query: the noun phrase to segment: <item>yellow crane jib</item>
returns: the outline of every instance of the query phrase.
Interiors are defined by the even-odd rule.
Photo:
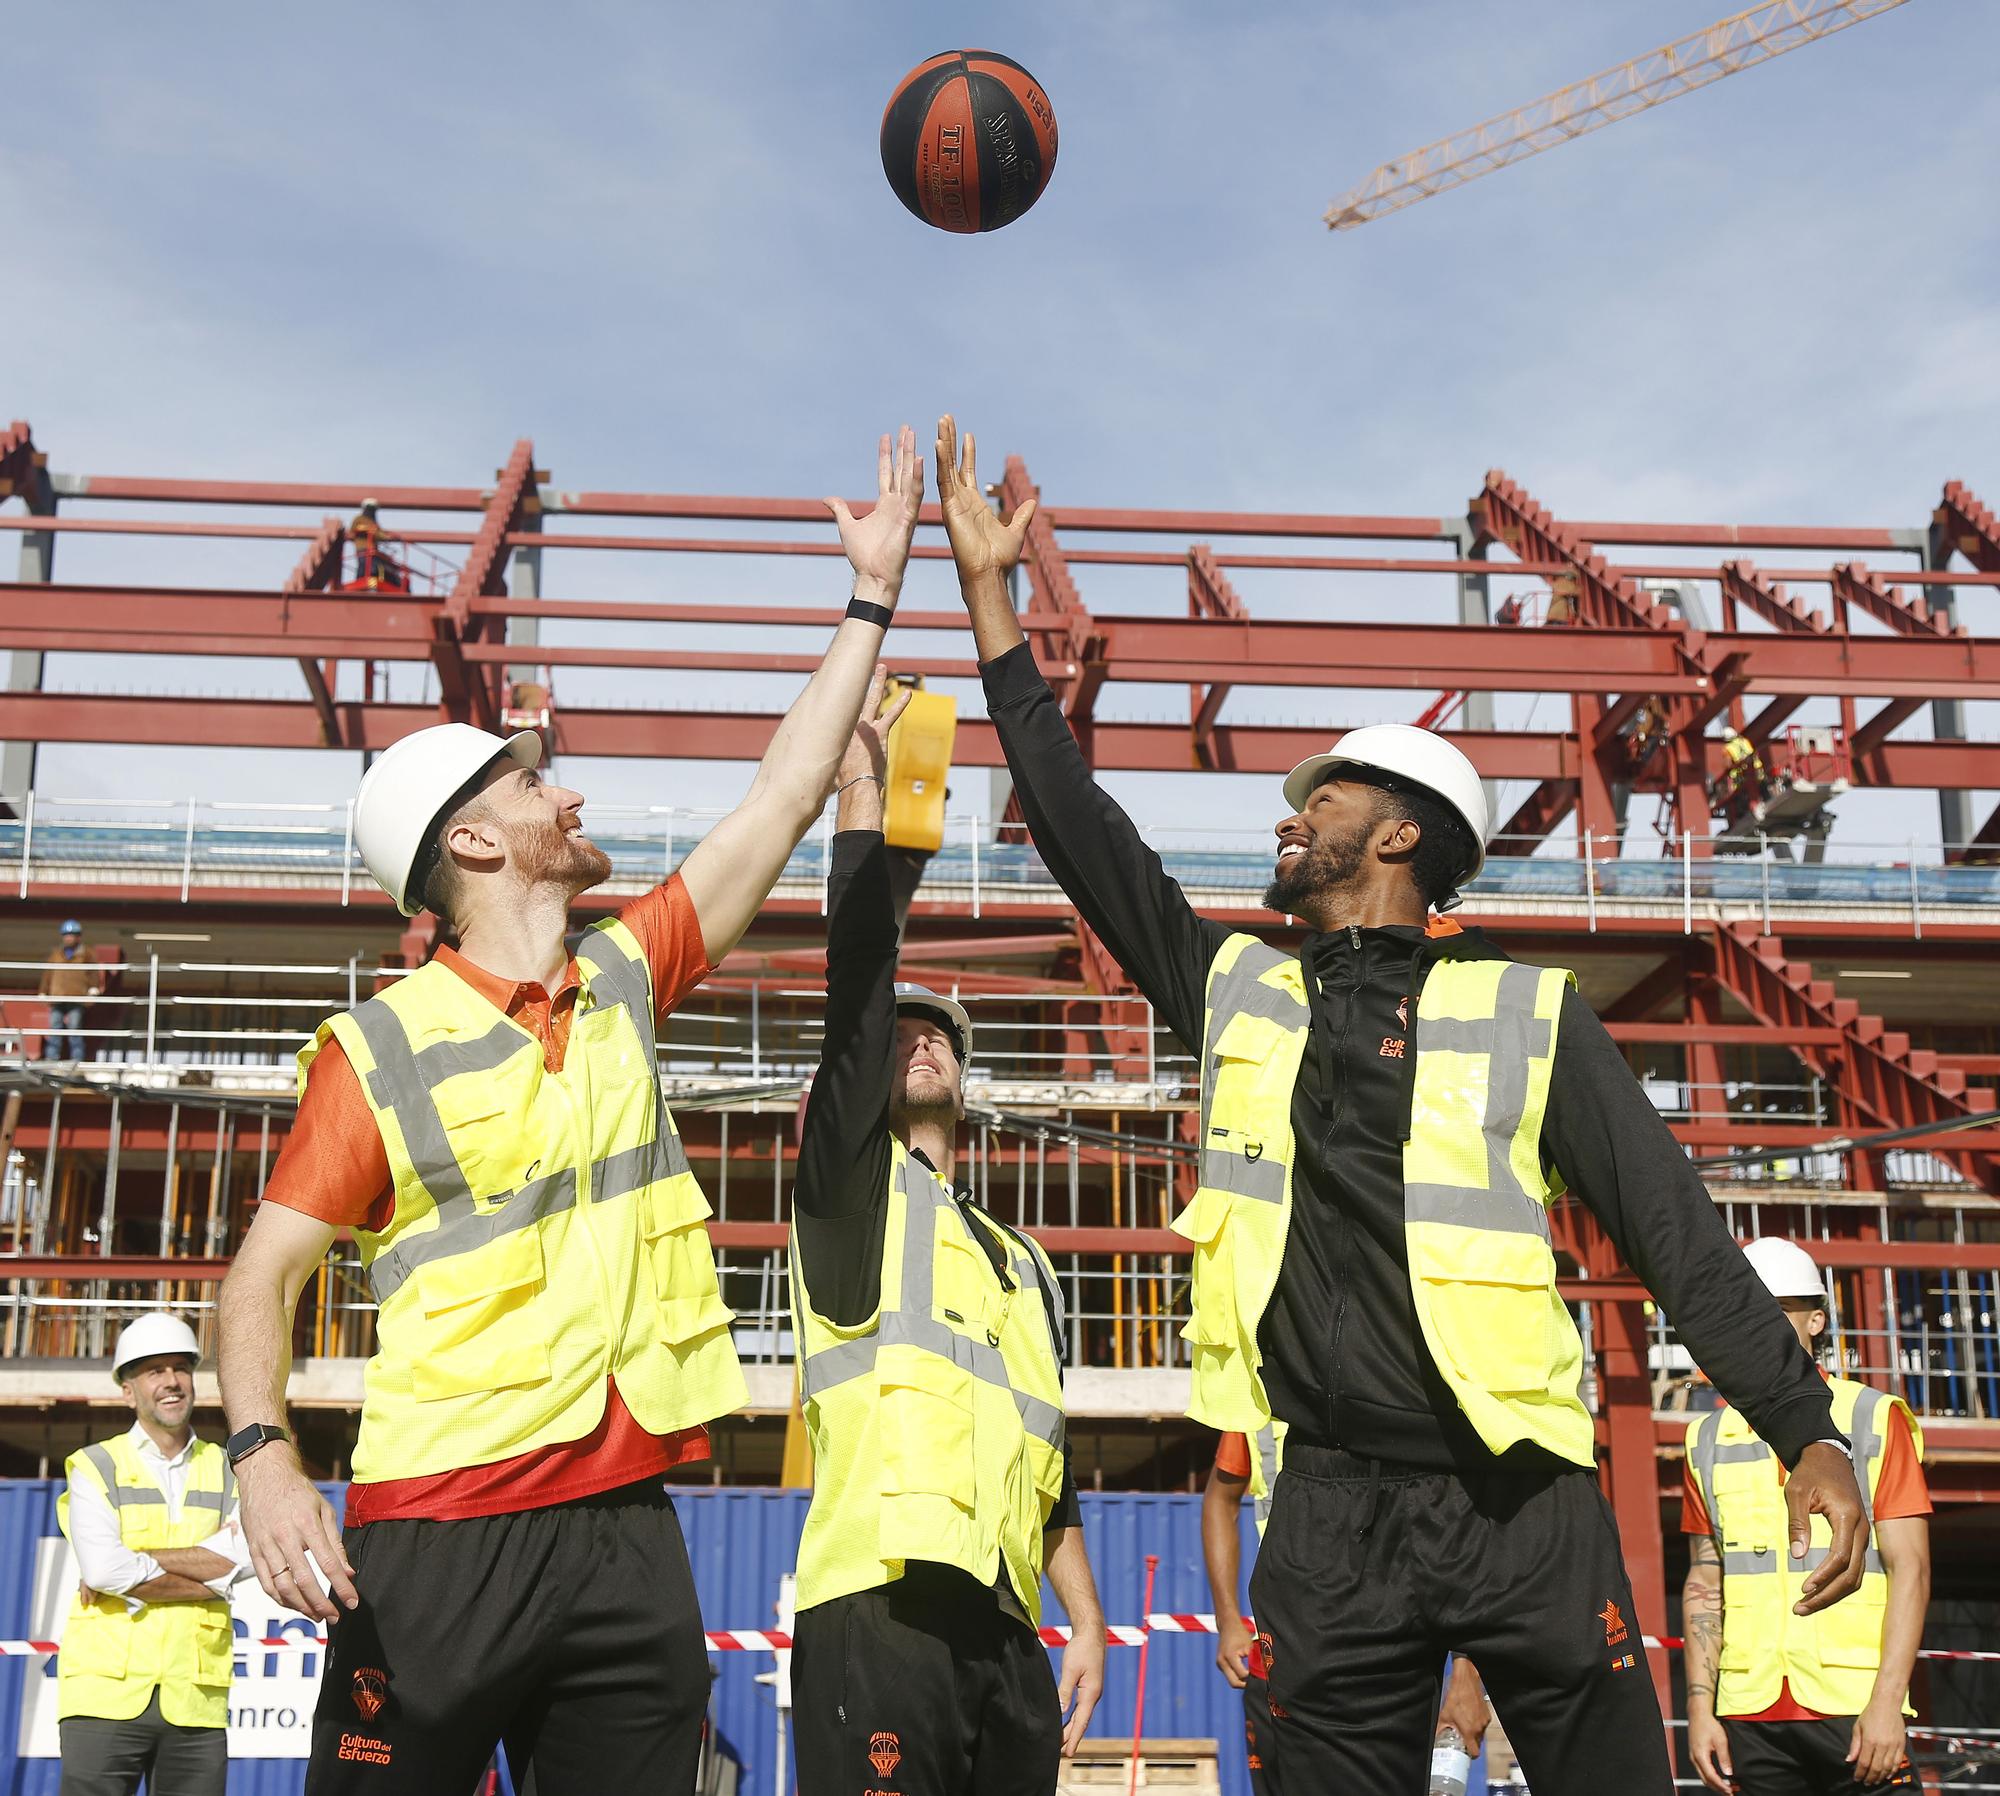
[[[912,691],[909,705],[892,728],[888,737],[885,803],[885,839],[890,846],[934,852],[942,846],[948,778],[956,725],[956,702],[950,695],[923,691],[921,676],[892,676],[887,690],[891,699],[906,687]]]

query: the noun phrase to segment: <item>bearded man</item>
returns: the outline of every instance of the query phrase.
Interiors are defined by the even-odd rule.
[[[1251,1589],[1282,1776],[1296,1790],[1422,1789],[1448,1651],[1475,1659],[1537,1796],[1670,1795],[1672,1773],[1614,1523],[1598,1488],[1579,1334],[1558,1292],[1546,1210],[1568,1183],[1664,1306],[1697,1360],[1785,1465],[1794,1559],[1806,1555],[1814,1513],[1832,1524],[1801,1588],[1801,1609],[1819,1610],[1859,1586],[1867,1538],[1862,1501],[1824,1382],[1728,1235],[1703,1184],[1565,970],[1521,965],[1443,916],[1482,865],[1488,808],[1477,770],[1444,736],[1398,724],[1354,730],[1287,777],[1268,907],[1305,925],[1304,941],[1280,946],[1199,915],[1119,806],[1097,786],[1022,633],[1007,584],[1033,515],[1032,499],[1003,521],[981,496],[972,450],[945,417],[936,446],[940,496],[994,723],[1036,848],[1079,912],[1202,1066],[1201,1182],[1173,1227],[1192,1243],[1191,1416],[1222,1431],[1286,1425],[1283,1461]]]
[[[503,1737],[517,1782],[531,1769],[541,1796],[693,1786],[709,1677],[693,1576],[663,1475],[708,1451],[707,1423],[742,1406],[746,1393],[705,1227],[708,1210],[661,1094],[655,1060],[659,1025],[733,948],[831,791],[892,617],[921,501],[922,468],[907,426],[896,451],[880,439],[878,504],[861,520],[830,500],[855,577],[854,597],[821,665],[779,726],[744,801],[691,850],[677,874],[568,942],[570,905],[612,870],[583,829],[581,795],[542,776],[534,733],[502,739],[460,723],[423,730],[389,748],[361,783],[354,834],[369,869],[406,916],[428,906],[455,931],[459,944],[320,1029],[300,1056],[300,1115],[222,1293],[222,1386],[252,1559],[271,1598],[334,1625],[305,1788],[419,1796],[470,1790]],[[296,1299],[342,1226],[352,1231],[380,1308],[342,1537],[282,1424]]]

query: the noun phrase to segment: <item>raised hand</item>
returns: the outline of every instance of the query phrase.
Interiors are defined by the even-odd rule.
[[[878,442],[878,500],[871,510],[858,519],[840,497],[828,497],[823,501],[837,522],[842,545],[855,574],[855,596],[893,608],[902,583],[923,496],[924,467],[916,451],[913,428],[902,426],[892,450],[891,438],[885,433]]]
[[[961,445],[954,418],[948,413],[939,420],[936,453],[940,501],[947,532],[963,589],[983,577],[1002,577],[1019,562],[1028,525],[1036,512],[1036,500],[1025,499],[1008,520],[1001,520],[986,503],[977,479],[975,437],[968,431]]]
[[[884,710],[883,703],[887,680],[887,664],[877,663],[859,717],[839,769],[838,783],[844,785],[851,780],[871,777],[879,781],[886,772],[886,742],[890,730],[908,706],[913,695],[912,688],[902,688]]]

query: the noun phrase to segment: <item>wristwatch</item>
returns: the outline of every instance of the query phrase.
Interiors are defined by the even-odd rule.
[[[1844,1455],[1851,1463],[1855,1459],[1854,1450],[1850,1441],[1840,1436],[1821,1437],[1811,1444],[1822,1444],[1831,1446]]]
[[[278,1441],[289,1442],[292,1438],[286,1428],[262,1423],[253,1423],[229,1436],[225,1443],[225,1450],[229,1463],[233,1466],[271,1442]]]

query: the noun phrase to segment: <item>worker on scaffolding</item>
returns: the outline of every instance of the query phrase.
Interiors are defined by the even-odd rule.
[[[1237,1431],[1222,1432],[1203,1494],[1202,1531],[1204,1558],[1218,1634],[1217,1665],[1228,1683],[1243,1692],[1247,1767],[1254,1796],[1280,1796],[1283,1785],[1271,1715],[1263,1638],[1252,1628],[1242,1609],[1240,1510],[1246,1496],[1252,1502],[1255,1530],[1262,1540],[1282,1460],[1285,1425],[1274,1419],[1258,1430],[1254,1441]],[[1439,1733],[1451,1728],[1459,1749],[1472,1758],[1479,1753],[1488,1722],[1488,1704],[1474,1664],[1461,1654],[1452,1657],[1438,1719]]]
[[[1740,731],[1731,734],[1724,744],[1724,770],[1720,778],[1716,801],[1726,816],[1750,811],[1768,795],[1770,784],[1768,770],[1754,743]]]
[[[814,1492],[799,1550],[792,1685],[800,1796],[846,1796],[887,1785],[909,1796],[1046,1796],[1085,1731],[1103,1683],[1104,1630],[1067,1454],[1062,1383],[1065,1330],[1056,1272],[1036,1242],[981,1208],[954,1181],[972,1024],[956,1000],[895,979],[899,935],[895,883],[883,832],[886,733],[906,698],[882,715],[869,703],[841,769],[830,879],[825,1044],[803,1123],[792,1232],[793,1311],[803,1407],[813,1450]],[[1044,1571],[1067,1613],[1073,1633],[1054,1681],[1038,1636]]]
[[[921,501],[922,469],[907,426],[897,449],[881,439],[878,504],[860,521],[831,500],[855,579],[855,595],[820,667],[778,728],[743,802],[691,851],[677,874],[565,945],[570,905],[612,869],[583,831],[580,795],[544,780],[532,732],[503,740],[460,723],[422,731],[387,750],[361,784],[354,832],[371,871],[407,916],[428,905],[460,942],[319,1032],[300,1056],[300,1114],[222,1293],[222,1381],[252,1558],[272,1599],[335,1625],[313,1733],[309,1793],[469,1791],[500,1741],[543,1796],[693,1787],[709,1679],[692,1575],[663,1474],[708,1452],[706,1426],[747,1397],[704,1223],[709,1211],[658,1089],[657,1028],[736,944],[830,792],[894,609]],[[340,1228],[351,1228],[380,1308],[342,1536],[283,1425],[294,1308]]]
[[[1833,1418],[1850,1438],[1868,1504],[1867,1565],[1858,1595],[1831,1611],[1802,1618],[1797,1611],[1804,1573],[1827,1543],[1816,1521],[1812,1555],[1788,1565],[1780,1550],[1786,1529],[1779,1464],[1736,1409],[1725,1406],[1693,1422],[1687,1431],[1682,1529],[1690,1538],[1690,1565],[1683,1591],[1689,1753],[1696,1771],[1708,1788],[1750,1796],[1853,1796],[1866,1789],[1918,1789],[1906,1752],[1907,1690],[1920,1644],[1930,1587],[1929,1498],[1922,1470],[1922,1434],[1906,1402],[1888,1392],[1829,1374]],[[1744,1248],[1745,1256],[1816,1363],[1830,1345],[1828,1302],[1820,1268],[1798,1244],[1760,1237]]]
[[[1660,1299],[1711,1373],[1793,1471],[1785,1497],[1798,1552],[1813,1511],[1832,1522],[1832,1549],[1802,1585],[1802,1604],[1820,1610],[1859,1585],[1865,1541],[1861,1498],[1826,1390],[1726,1232],[1702,1183],[1566,971],[1513,965],[1475,929],[1433,937],[1425,924],[1482,865],[1488,803],[1475,769],[1445,738],[1397,724],[1353,732],[1291,773],[1267,906],[1308,926],[1294,952],[1199,916],[1126,815],[1096,784],[1024,639],[1007,584],[1034,516],[1030,500],[1003,523],[978,489],[972,445],[942,419],[937,448],[942,506],[997,732],[1037,849],[1083,917],[1203,1067],[1200,1188],[1173,1226],[1194,1245],[1191,1416],[1252,1435],[1274,1416],[1288,1423],[1284,1464],[1252,1586],[1283,1776],[1300,1790],[1420,1788],[1447,1649],[1475,1659],[1538,1796],[1618,1788],[1632,1796],[1665,1796],[1672,1779],[1615,1526],[1595,1483],[1596,1427],[1582,1396],[1583,1346],[1558,1289],[1547,1211],[1567,1179]]]
[[[195,1437],[192,1420],[199,1349],[193,1330],[177,1315],[155,1313],[138,1317],[121,1332],[113,1350],[113,1375],[135,1419],[129,1430],[70,1455],[57,1519],[75,1554],[79,1585],[64,1627],[57,1667],[63,1796],[135,1796],[142,1779],[152,1796],[221,1796],[227,1780],[228,1697],[234,1654],[228,1593],[250,1570],[232,1473],[222,1445]]]

